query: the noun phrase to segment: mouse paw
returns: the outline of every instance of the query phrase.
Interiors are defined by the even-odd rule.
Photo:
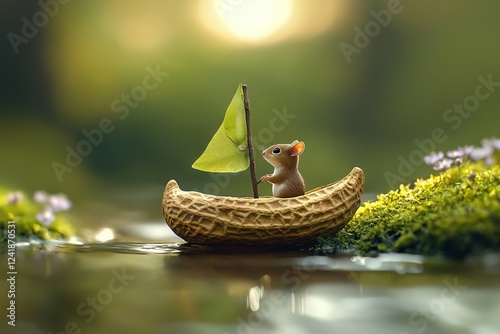
[[[263,175],[260,179],[261,180],[259,181],[270,182],[269,179],[270,181],[271,174],[267,174]]]

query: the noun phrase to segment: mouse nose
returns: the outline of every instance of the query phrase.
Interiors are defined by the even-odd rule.
[[[266,154],[265,153],[265,151],[262,151],[262,155]]]

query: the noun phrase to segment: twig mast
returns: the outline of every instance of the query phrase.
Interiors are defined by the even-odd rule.
[[[250,110],[250,106],[248,96],[248,88],[246,84],[243,84],[242,86],[244,98],[244,103],[246,119],[247,133],[247,146],[249,151],[250,169],[252,184],[254,198],[259,198],[258,189],[258,183],[256,178],[255,165],[255,161],[252,141],[251,124]]]

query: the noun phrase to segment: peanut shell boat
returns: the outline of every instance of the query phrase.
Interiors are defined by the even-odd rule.
[[[344,227],[350,220],[360,205],[365,180],[363,171],[356,166],[349,174],[339,181],[310,191],[301,196],[289,198],[259,197],[261,198],[217,196],[191,191],[183,191],[173,179],[167,183],[162,199],[163,214],[168,225],[175,233],[189,243],[207,245],[277,246],[294,246],[312,243],[320,236],[334,234]]]
[[[246,85],[240,84],[226,112],[223,122],[200,157],[193,163],[192,168],[207,172],[235,173],[250,168],[254,197],[240,197],[218,196],[191,191],[182,191],[175,180],[171,180],[167,183],[162,200],[163,214],[167,223],[175,233],[189,243],[202,245],[235,246],[296,246],[312,243],[320,236],[334,234],[344,227],[351,219],[360,205],[365,180],[363,171],[356,167],[345,177],[339,181],[310,191],[298,196],[285,198],[275,197],[259,197],[255,169],[250,121],[250,108]]]

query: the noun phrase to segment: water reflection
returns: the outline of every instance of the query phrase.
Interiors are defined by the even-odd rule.
[[[323,255],[300,251],[273,252],[224,251],[190,246],[182,243],[140,243],[109,242],[90,244],[57,244],[48,250],[20,248],[17,261],[19,269],[17,297],[19,328],[25,333],[61,333],[69,323],[82,332],[97,333],[311,333],[333,332],[408,333],[479,332],[492,334],[499,324],[497,315],[500,310],[499,267],[498,254],[464,263],[441,261],[434,263],[419,256],[389,254],[375,258]],[[1,333],[10,333],[12,329],[1,323]],[[1,294],[0,298],[3,302],[7,296]]]
[[[157,244],[153,243],[141,243],[119,242],[113,242],[109,243],[89,243],[80,245],[70,244],[62,244],[58,245],[58,250],[65,252],[109,252],[131,254],[169,254],[174,255],[180,252],[180,247],[183,243],[161,243]]]
[[[96,241],[101,242],[106,242],[114,239],[115,238],[115,234],[113,229],[109,228],[103,228],[97,232],[95,236]]]

